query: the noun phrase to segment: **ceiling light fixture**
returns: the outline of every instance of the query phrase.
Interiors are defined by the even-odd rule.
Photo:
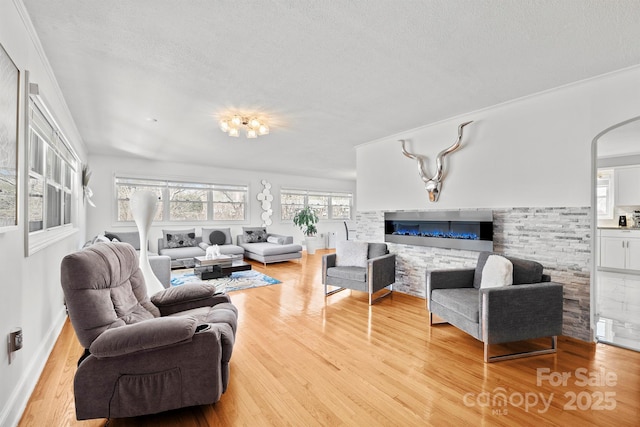
[[[265,120],[254,117],[237,115],[226,117],[220,120],[220,129],[232,137],[238,137],[240,133],[240,129],[244,128],[245,132],[247,138],[256,138],[260,136],[269,134],[269,127]]]

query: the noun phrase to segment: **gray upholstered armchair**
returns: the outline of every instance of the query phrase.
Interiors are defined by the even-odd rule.
[[[74,392],[77,419],[129,417],[155,413],[178,408],[217,402],[227,387],[229,379],[229,362],[234,344],[237,324],[237,311],[227,295],[216,293],[215,286],[206,284],[183,285],[158,292],[149,298],[136,253],[131,245],[124,243],[99,243],[66,256],[61,263],[61,280],[70,319],[85,353],[80,359],[74,380]]]
[[[492,253],[484,252],[480,254],[476,268],[426,271],[427,291],[427,305],[430,325],[434,324],[433,319],[434,314],[484,343],[484,361],[489,362],[527,356],[555,353],[557,346],[557,335],[562,334],[563,298],[562,284],[550,282],[550,277],[543,274],[543,266],[536,262],[510,257],[505,257],[512,265],[512,285],[486,288],[481,287],[487,261]],[[494,356],[490,356],[490,345],[534,339],[544,337],[551,337],[551,348],[512,354]]]
[[[392,293],[392,286],[395,281],[395,254],[389,254],[386,243],[371,243],[356,241],[342,241],[337,244],[336,253],[324,255],[322,261],[322,282],[324,286],[325,297],[345,289],[349,289],[367,292],[370,304]],[[374,294],[388,287],[387,292],[374,298]],[[330,291],[327,286],[339,287]]]

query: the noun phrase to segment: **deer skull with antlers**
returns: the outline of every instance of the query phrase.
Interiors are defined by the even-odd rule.
[[[407,157],[416,160],[418,164],[418,171],[421,178],[425,184],[425,187],[429,195],[429,200],[432,202],[437,202],[441,189],[442,181],[445,173],[444,168],[444,158],[449,154],[457,150],[460,146],[463,134],[463,128],[473,122],[471,121],[459,124],[458,131],[458,137],[455,143],[438,154],[436,160],[436,173],[433,177],[429,177],[424,162],[424,156],[416,155],[408,152],[405,147],[405,140],[398,140],[401,144],[403,154]]]

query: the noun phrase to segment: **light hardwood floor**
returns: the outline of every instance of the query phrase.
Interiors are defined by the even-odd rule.
[[[239,328],[231,364],[231,377],[228,389],[216,405],[188,408],[145,417],[111,420],[110,426],[332,426],[514,425],[613,426],[636,425],[640,424],[640,353],[614,347],[560,338],[558,354],[484,364],[482,343],[449,325],[428,326],[428,313],[423,299],[396,293],[369,307],[365,293],[344,291],[324,299],[320,276],[321,256],[328,251],[320,251],[299,261],[267,265],[254,263],[254,268],[280,280],[281,284],[230,293],[239,310]],[[75,421],[72,378],[82,350],[68,321],[58,340],[22,418],[20,426],[102,426],[106,420]],[[562,374],[566,379],[563,385],[558,379]]]

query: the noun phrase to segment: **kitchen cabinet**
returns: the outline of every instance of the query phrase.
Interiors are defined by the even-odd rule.
[[[615,169],[615,204],[618,206],[640,206],[640,166],[632,166],[630,167],[621,167]]]
[[[602,229],[600,232],[600,260],[599,267],[626,270],[636,270],[640,271],[640,230],[632,230]]]

